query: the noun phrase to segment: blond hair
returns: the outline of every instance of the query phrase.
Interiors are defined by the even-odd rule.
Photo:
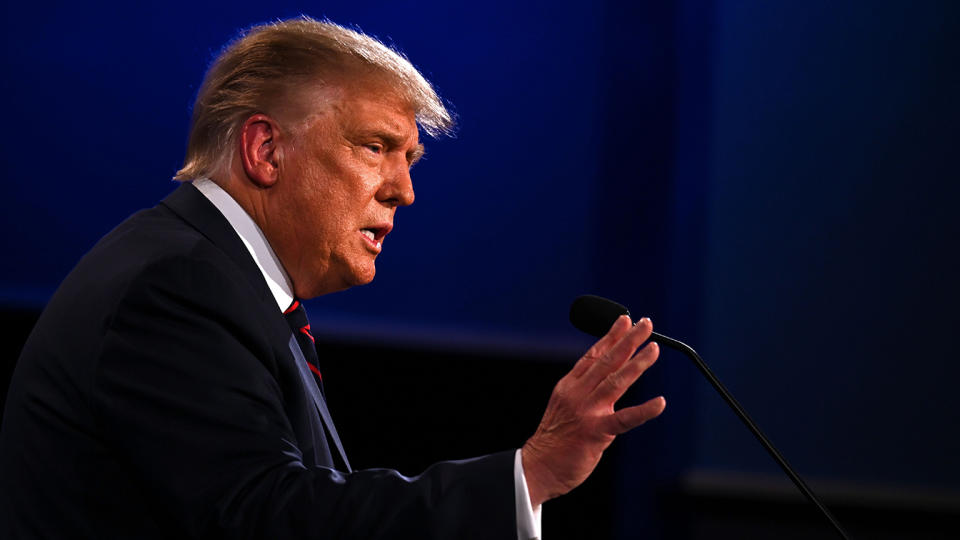
[[[184,181],[210,176],[232,159],[238,129],[250,115],[267,111],[273,103],[291,89],[324,82],[327,76],[361,68],[371,69],[383,75],[413,106],[418,124],[428,134],[435,137],[450,132],[454,121],[431,85],[403,55],[371,37],[327,21],[319,21],[305,17],[254,26],[224,48],[207,72],[196,99],[184,164],[173,180]]]

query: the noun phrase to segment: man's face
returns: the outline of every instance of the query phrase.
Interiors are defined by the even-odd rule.
[[[309,298],[370,282],[375,276],[375,259],[386,244],[385,238],[392,228],[396,207],[413,204],[414,196],[409,169],[422,153],[414,111],[389,85],[374,80],[360,79],[318,89],[307,98],[308,117],[293,134],[278,142],[279,160],[277,189],[264,231],[292,280],[295,294],[301,298]]]

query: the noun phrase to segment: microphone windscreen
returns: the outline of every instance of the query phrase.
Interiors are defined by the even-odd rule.
[[[601,337],[605,335],[620,315],[629,315],[628,309],[621,304],[605,298],[593,295],[584,295],[576,298],[571,305],[569,318],[572,324],[579,330],[596,337]]]

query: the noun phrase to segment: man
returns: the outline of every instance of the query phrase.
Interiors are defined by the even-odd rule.
[[[134,215],[101,240],[64,281],[42,315],[23,350],[10,389],[0,441],[0,536],[6,538],[530,538],[539,535],[539,505],[581,484],[615,436],[658,415],[665,406],[662,398],[615,412],[612,405],[658,356],[655,343],[639,349],[653,329],[646,318],[634,326],[623,316],[557,385],[540,426],[522,448],[466,461],[438,463],[413,479],[388,470],[352,471],[322,397],[310,330],[298,301],[370,282],[397,208],[414,202],[409,168],[422,154],[417,125],[434,135],[449,129],[451,119],[429,84],[404,58],[364,34],[306,18],[257,27],[226,49],[211,68],[198,95],[185,165],[176,178],[185,183],[156,207]]]

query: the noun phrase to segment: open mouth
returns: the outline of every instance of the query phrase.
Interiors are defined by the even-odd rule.
[[[371,246],[375,247],[379,251],[382,247],[382,243],[383,239],[389,231],[389,227],[370,227],[361,229],[361,234],[367,239]]]

